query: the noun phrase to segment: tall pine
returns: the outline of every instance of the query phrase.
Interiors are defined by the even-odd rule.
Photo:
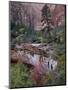
[[[41,21],[42,25],[42,33],[44,37],[46,37],[50,38],[51,37],[50,32],[53,28],[53,24],[51,14],[50,8],[46,5],[48,4],[45,4],[42,9],[41,11],[42,13]]]

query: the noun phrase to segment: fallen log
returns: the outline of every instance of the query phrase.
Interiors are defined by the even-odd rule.
[[[29,53],[41,55],[45,57],[48,57],[48,55],[45,50],[43,50],[37,47],[30,44],[25,44],[27,43],[23,44],[20,46],[16,46],[16,49],[19,50],[23,50],[25,53],[27,51]]]

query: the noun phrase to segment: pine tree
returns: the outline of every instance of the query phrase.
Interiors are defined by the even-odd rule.
[[[46,3],[42,9],[42,17],[41,21],[42,25],[42,31],[47,30],[47,31],[51,30],[53,25],[51,24],[53,24],[51,14],[51,13],[50,9],[47,5]]]
[[[43,38],[47,37],[45,38],[49,39],[46,41],[50,42],[51,40],[51,30],[53,29],[53,25],[51,13],[50,8],[46,5],[48,4],[45,4],[42,9],[42,17],[41,21],[42,25],[42,30]]]

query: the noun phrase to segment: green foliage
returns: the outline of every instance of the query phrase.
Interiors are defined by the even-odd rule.
[[[10,88],[23,87],[29,87],[35,85],[35,83],[32,79],[30,75],[30,72],[26,66],[22,64],[12,64],[10,68],[10,78],[11,76],[10,84]]]
[[[11,43],[13,44],[20,43],[24,43],[22,42],[26,43],[24,42],[31,43],[29,42],[34,43],[38,43],[45,42],[45,39],[41,33],[41,31],[36,31],[30,28],[31,27],[21,26],[15,26],[15,27],[11,29]]]
[[[56,72],[57,72],[56,78],[57,77],[55,81],[56,81],[55,84],[58,85],[65,84],[66,81],[64,80],[66,80],[65,77],[66,79],[65,72],[66,74],[65,69],[65,61],[66,63],[65,56],[65,49],[66,51],[65,46],[65,26],[61,26],[57,28],[55,28],[55,32],[53,33],[55,33],[55,37],[53,37],[57,39],[55,41],[54,39],[53,45],[54,51],[53,55],[54,57],[58,62],[58,66],[56,67],[58,67]]]
[[[58,27],[54,28],[56,29],[49,31],[51,32],[47,32],[51,35],[47,37],[46,35],[46,39],[48,39],[46,41],[48,44],[49,40],[54,52],[53,51],[52,59],[53,57],[55,61],[56,59],[58,63],[57,69],[51,73],[51,71],[48,75],[48,77],[44,76],[46,77],[44,80],[45,85],[64,85],[66,81],[66,79],[65,72],[66,74],[65,69],[65,61],[66,63],[65,56],[65,26],[62,26]]]

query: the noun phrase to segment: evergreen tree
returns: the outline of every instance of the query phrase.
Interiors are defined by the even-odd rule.
[[[43,30],[46,29],[49,31],[51,28],[52,30],[52,24],[53,24],[51,15],[50,8],[45,4],[43,8],[42,9],[42,19],[41,20],[43,28],[44,26]]]
[[[49,43],[51,40],[51,35],[50,31],[53,29],[53,25],[51,13],[50,8],[46,5],[48,4],[45,4],[42,9],[42,17],[41,21],[42,25],[42,32],[43,36],[47,38],[48,40]],[[50,40],[49,41],[49,39],[50,39]]]

